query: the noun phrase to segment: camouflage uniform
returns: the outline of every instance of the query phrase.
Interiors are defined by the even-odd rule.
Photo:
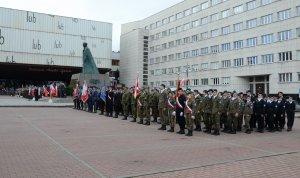
[[[248,101],[245,103],[244,112],[243,110],[244,118],[245,125],[246,131],[246,133],[251,133],[250,128],[250,124],[249,124],[251,117],[253,113],[253,105],[252,101]]]
[[[131,102],[130,101],[131,107],[131,111],[133,119],[133,122],[136,122],[137,114],[137,100],[131,92],[130,100]]]
[[[243,113],[245,104],[243,100],[239,98],[238,97],[239,105],[239,113],[238,120],[237,131],[241,131],[242,130],[243,118]]]
[[[203,118],[204,101],[204,97],[203,97],[199,95],[197,97],[196,95],[195,102],[195,122],[194,120],[196,127],[195,131],[201,131],[201,122]]]
[[[228,128],[228,124],[227,117],[228,119],[227,113],[228,107],[230,100],[228,97],[224,98],[223,96],[220,100],[220,113],[221,111],[220,119],[220,123],[221,125],[224,124],[224,130],[225,132]]]
[[[150,99],[149,99],[151,111],[152,111],[152,115],[154,119],[154,120],[152,121],[157,122],[157,119],[159,115],[158,106],[159,94],[156,90],[154,91],[150,94]]]
[[[131,100],[130,95],[131,95],[129,91],[126,89],[124,92],[123,96],[122,94],[122,107],[124,115],[124,119],[128,119],[127,118],[129,114],[129,106],[131,103],[130,98]]]
[[[207,95],[204,99],[204,123],[206,128],[205,132],[210,133],[211,131],[212,117],[211,119],[212,103],[212,97]]]
[[[187,136],[192,136],[193,129],[194,123],[194,118],[195,106],[195,102],[194,98],[191,98],[187,100],[186,103],[185,115],[186,117],[186,128],[188,129],[188,133]],[[189,110],[190,109],[192,110]]]
[[[212,99],[212,126],[214,129],[214,134],[219,134],[220,126],[220,117],[221,107],[220,100],[221,100],[218,96],[214,96]]]
[[[146,125],[150,125],[150,108],[149,99],[149,95],[148,91],[144,90],[140,96],[140,102],[141,106],[140,107],[140,122],[138,123],[143,124],[143,123],[144,118],[146,122],[145,123]]]
[[[230,132],[231,130],[231,133],[236,133],[238,123],[239,111],[239,102],[237,98],[231,98],[230,103],[229,101],[228,112],[228,126]]]
[[[175,98],[171,97],[169,97],[168,100],[168,118],[170,125],[171,129],[167,131],[172,132],[174,132],[174,130],[176,122],[176,116],[175,112],[176,102]]]
[[[167,115],[167,110],[166,105],[168,94],[167,95],[167,91],[166,89],[160,93],[159,97],[159,101],[158,105],[159,111],[160,120],[162,127],[161,126],[160,130],[166,130],[166,125],[168,124]]]

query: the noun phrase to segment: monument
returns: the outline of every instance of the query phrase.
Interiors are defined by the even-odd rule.
[[[86,82],[88,86],[93,86],[100,87],[105,86],[107,82],[105,82],[105,77],[99,73],[98,69],[95,62],[92,54],[89,48],[87,43],[83,43],[83,55],[82,60],[83,64],[82,71],[80,74],[76,74],[72,76],[72,80],[75,80],[77,84],[79,82],[81,86],[83,85],[84,81]]]

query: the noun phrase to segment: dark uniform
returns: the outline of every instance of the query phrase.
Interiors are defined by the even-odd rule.
[[[166,104],[168,96],[167,96],[168,94],[166,89],[165,89],[160,93],[159,98],[159,104],[158,102],[159,113],[161,125],[161,129],[160,127],[159,130],[166,130],[166,125],[168,124],[167,115],[167,106]]]
[[[283,127],[284,129],[285,121],[285,105],[284,101],[280,100],[279,99],[276,103],[275,101],[275,112],[276,116],[275,117],[275,121],[274,125],[276,130],[278,131],[282,131]]]
[[[204,122],[206,130],[204,131],[207,133],[211,133],[212,119],[211,115],[212,109],[212,97],[211,95],[207,95],[204,99],[204,106],[205,104],[204,111]]]
[[[122,106],[122,102],[121,104],[122,100],[122,96],[121,92],[117,91],[114,93],[114,99],[113,101],[115,114],[114,118],[118,118],[119,114],[120,114],[122,109],[121,110]]]
[[[106,116],[111,117],[113,116],[113,101],[114,95],[113,91],[109,90],[107,91],[106,104]]]
[[[294,123],[295,111],[296,107],[295,109],[296,105],[295,102],[290,100],[291,101],[287,101],[285,105],[285,109],[287,116],[287,131],[291,131]]]
[[[200,94],[195,96],[195,127],[196,125],[195,131],[199,131],[203,130],[201,128],[201,123],[203,119],[204,107],[205,107],[204,104],[204,96],[203,98]]]
[[[274,118],[276,117],[275,112],[275,102],[271,100],[268,100],[265,105],[265,114],[267,129],[270,131],[274,131]]]
[[[125,89],[123,94],[122,97],[122,103],[123,113],[124,117],[123,120],[127,120],[127,118],[129,115],[129,105],[131,104],[130,101],[131,103],[130,99],[130,95],[131,95],[129,91],[127,90],[129,89]]]
[[[152,113],[153,118],[153,122],[157,122],[157,118],[159,117],[159,112],[158,108],[159,98],[159,94],[157,90],[154,90],[150,95],[150,106]]]
[[[182,93],[182,95],[178,97],[176,103],[177,101],[176,106],[176,118],[178,125],[179,123],[180,131],[177,133],[181,134],[185,134],[185,130],[184,132],[186,121],[185,123],[184,111],[186,100],[185,94],[184,96]]]
[[[263,132],[264,128],[264,112],[265,102],[262,98],[260,99],[256,99],[254,103],[254,109],[253,107],[255,118],[255,119],[257,122],[258,129],[256,130],[259,132]]]

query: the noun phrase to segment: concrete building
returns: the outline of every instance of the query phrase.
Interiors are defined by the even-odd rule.
[[[283,91],[288,94],[298,94],[300,89],[300,0],[186,0],[145,19],[135,22],[122,25],[121,48],[121,74],[124,78],[123,83],[133,85],[136,75],[136,71],[143,74],[144,83],[154,87],[158,86],[163,83],[172,88],[176,86],[176,79],[186,79],[189,88],[202,90],[213,88],[220,90],[243,91],[250,90],[255,93],[260,92],[273,95],[279,91]],[[147,50],[143,41],[148,38]],[[146,57],[147,53],[148,64],[144,64]]]
[[[0,8],[0,79],[4,79],[21,80],[25,81],[29,80],[56,81],[70,81],[72,74],[81,72],[82,64],[82,60],[83,42],[87,42],[100,73],[108,76],[108,72],[111,68],[112,30],[112,24],[110,23],[93,21],[47,14],[19,10],[4,8]]]

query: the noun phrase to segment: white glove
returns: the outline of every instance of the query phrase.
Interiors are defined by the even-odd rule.
[[[174,110],[172,113],[173,116],[176,116],[176,112]]]
[[[182,113],[181,111],[180,116],[183,116],[183,112]]]

